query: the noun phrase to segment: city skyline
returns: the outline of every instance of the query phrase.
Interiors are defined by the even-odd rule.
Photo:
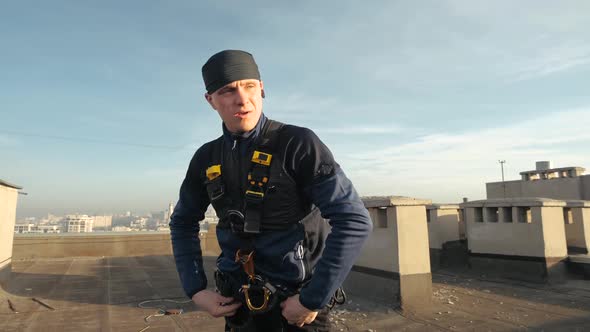
[[[590,2],[569,1],[556,4],[535,2],[457,1],[410,3],[335,1],[286,3],[255,1],[249,4],[250,15],[244,15],[229,3],[180,1],[169,4],[140,2],[88,4],[63,0],[30,6],[24,3],[6,3],[0,16],[0,35],[5,43],[0,63],[4,78],[0,83],[3,120],[0,126],[0,179],[22,186],[27,195],[19,196],[17,216],[80,212],[89,213],[136,211],[144,213],[177,200],[178,191],[192,155],[200,145],[221,135],[221,121],[204,100],[200,69],[209,56],[222,49],[243,49],[253,53],[260,67],[266,93],[264,112],[269,118],[311,128],[327,144],[361,195],[403,195],[441,202],[460,202],[462,197],[485,198],[485,183],[502,179],[498,160],[502,160],[507,181],[520,178],[518,172],[533,169],[535,161],[552,160],[555,167],[578,166],[589,168],[590,122],[590,22],[586,17]]]
[[[165,219],[169,219],[170,209],[170,204],[174,207],[174,202],[172,201],[164,208],[159,210],[156,208],[143,211],[133,211],[128,209],[124,209],[119,211],[110,210],[106,208],[102,211],[97,212],[95,211],[86,211],[78,209],[68,210],[70,209],[63,209],[63,211],[57,211],[60,209],[52,209],[52,211],[35,214],[24,214],[21,210],[20,215],[17,207],[17,216],[16,214],[17,221],[23,221],[27,219],[33,218],[37,220],[48,218],[50,219],[58,217],[64,217],[68,215],[104,216],[121,217],[126,216],[143,217],[163,214]],[[205,214],[207,216],[215,216],[215,210],[210,205]]]

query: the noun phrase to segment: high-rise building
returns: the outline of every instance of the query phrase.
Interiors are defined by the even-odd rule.
[[[111,229],[112,225],[112,221],[113,217],[109,215],[105,215],[101,216],[94,216],[93,230],[100,230],[107,231]]]
[[[87,215],[67,215],[64,219],[64,225],[67,232],[79,233],[92,232],[93,228],[94,218]]]
[[[172,202],[170,202],[167,210],[165,214],[165,223],[168,223],[170,221],[170,217],[172,216],[174,208],[174,203]]]

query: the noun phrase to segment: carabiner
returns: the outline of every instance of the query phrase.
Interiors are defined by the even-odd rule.
[[[258,307],[254,306],[251,301],[249,295],[249,293],[250,285],[243,285],[242,287],[243,293],[244,291],[247,307],[252,311],[262,311],[267,309],[268,305],[268,303],[271,293],[267,288],[263,286],[262,288],[264,292],[264,301],[262,305]]]

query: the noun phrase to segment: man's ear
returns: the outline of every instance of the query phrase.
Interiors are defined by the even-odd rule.
[[[262,79],[260,82],[261,92],[261,97],[264,98],[265,98],[265,94],[264,87]]]
[[[215,106],[214,105],[212,100],[212,96],[208,93],[205,93],[204,96],[207,101],[214,110],[216,110]]]

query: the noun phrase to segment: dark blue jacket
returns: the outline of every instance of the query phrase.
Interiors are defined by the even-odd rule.
[[[365,240],[372,230],[372,224],[367,211],[352,184],[334,160],[330,151],[310,129],[287,125],[283,129],[285,135],[292,135],[286,150],[283,167],[296,182],[301,194],[309,201],[319,208],[323,218],[328,220],[331,226],[331,232],[326,240],[323,255],[315,267],[310,281],[300,292],[300,302],[309,309],[316,310],[323,308],[348,274]],[[201,147],[194,155],[180,190],[179,200],[171,217],[170,226],[173,250],[179,275],[186,294],[190,297],[207,286],[207,281],[203,271],[202,256],[198,235],[199,225],[210,202],[202,179],[206,170],[208,156]],[[271,280],[292,284],[311,271],[304,271],[295,264],[284,263],[284,254],[303,238],[303,233],[293,230],[279,231],[259,235],[256,240],[256,255],[274,258],[263,260],[268,264],[255,267]],[[222,252],[217,261],[217,267],[222,271],[231,272],[242,268],[233,261],[236,250],[240,248],[242,239],[238,237],[229,230],[217,228],[217,236]],[[263,114],[254,130],[242,135],[234,135],[223,126],[226,150],[239,149],[241,154],[245,154],[267,120]],[[324,169],[328,164],[333,168],[329,173]]]

